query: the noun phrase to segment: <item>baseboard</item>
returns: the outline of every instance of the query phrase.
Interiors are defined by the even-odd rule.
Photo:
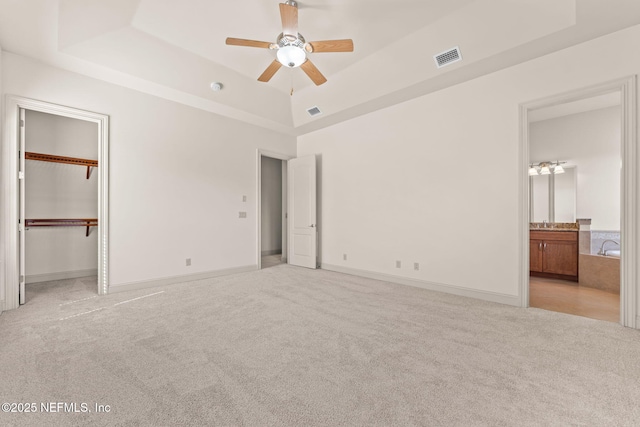
[[[279,249],[273,249],[271,250],[266,250],[261,252],[261,256],[268,256],[272,255],[281,254],[283,250]]]
[[[193,274],[141,281],[109,286],[108,293],[109,294],[156,287],[206,279],[233,274],[250,272],[257,270],[257,265],[249,265],[240,267],[225,269]]]
[[[510,295],[455,286],[402,277],[369,271],[327,264],[322,263],[321,269],[332,271],[384,281],[436,291],[451,294],[492,302],[515,306],[521,306],[519,297]]]
[[[40,274],[30,275],[25,275],[25,283],[29,284],[34,283],[70,279],[93,276],[97,276],[97,269],[88,269],[86,270],[82,270],[61,272]]]

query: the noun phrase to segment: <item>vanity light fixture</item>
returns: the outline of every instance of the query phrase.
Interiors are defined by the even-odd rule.
[[[565,172],[564,167],[563,169],[562,164],[566,164],[568,162],[563,161],[549,162],[551,161],[547,161],[536,164],[531,164],[528,171],[529,176],[545,175],[556,174],[561,174]]]

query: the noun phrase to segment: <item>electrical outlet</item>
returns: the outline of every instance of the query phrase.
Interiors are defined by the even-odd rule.
[[[247,196],[245,195],[242,196],[242,201],[245,202],[247,201]]]
[[[346,261],[347,259],[347,254],[343,254],[343,260]]]
[[[414,263],[414,270],[419,271],[420,268],[419,263],[415,262],[417,263]]]
[[[401,268],[401,262],[402,261],[398,260],[396,262],[396,268]]]
[[[186,266],[191,266],[191,258],[187,258],[186,261]]]
[[[239,212],[239,218],[247,218],[247,212]]]

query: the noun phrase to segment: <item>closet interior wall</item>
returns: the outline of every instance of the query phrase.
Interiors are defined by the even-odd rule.
[[[25,160],[25,219],[98,218],[98,173],[94,168],[87,180],[87,167],[75,165],[31,160]],[[98,259],[98,238],[97,227],[90,227],[90,235],[86,237],[86,227],[72,226],[68,227],[28,227],[25,237],[26,262],[25,267],[27,283],[41,282],[50,280],[97,275]],[[27,110],[26,114],[25,151],[45,154],[94,160],[98,158],[98,125],[91,122]]]

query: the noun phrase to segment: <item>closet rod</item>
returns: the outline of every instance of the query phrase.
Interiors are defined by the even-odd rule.
[[[97,218],[84,218],[82,219],[25,219],[25,227],[50,227],[73,226],[82,226],[86,227],[86,236],[89,236],[90,227],[99,225]]]
[[[98,167],[98,161],[96,160],[69,157],[54,155],[39,153],[29,152],[25,152],[25,160],[35,160],[49,162],[69,164],[78,165],[87,167],[87,174],[86,178],[89,179],[91,167]]]

